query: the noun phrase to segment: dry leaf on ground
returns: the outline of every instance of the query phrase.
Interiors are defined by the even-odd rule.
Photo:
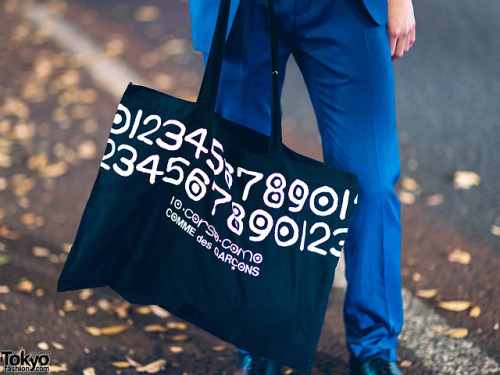
[[[480,176],[476,173],[471,171],[458,171],[454,173],[454,187],[457,189],[469,189],[473,186],[477,186],[480,184],[481,180]]]
[[[443,334],[451,337],[458,338],[462,338],[467,336],[468,334],[468,329],[466,328],[452,328],[454,329],[447,330],[443,332]]]
[[[438,289],[420,289],[416,291],[416,295],[419,297],[424,298],[432,298],[436,296],[438,292]]]
[[[140,367],[136,367],[136,371],[139,372],[156,373],[163,370],[164,369],[167,362],[165,359],[160,359]]]
[[[479,306],[475,306],[470,310],[469,315],[470,317],[475,318],[479,317],[481,313],[481,308]]]
[[[458,312],[464,311],[468,309],[471,305],[471,302],[467,301],[442,301],[438,303],[439,307],[444,309],[446,310]]]
[[[460,250],[462,249],[455,248],[448,256],[448,261],[451,262],[463,264],[465,265],[470,264],[471,260],[471,255],[467,252]]]

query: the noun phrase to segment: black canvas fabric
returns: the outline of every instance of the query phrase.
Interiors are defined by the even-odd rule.
[[[296,153],[282,144],[278,89],[275,29],[272,20],[272,133],[269,137],[222,118],[214,112],[229,6],[229,1],[223,0],[211,53],[197,103],[188,102],[148,88],[130,84],[123,95],[115,116],[105,152],[73,245],[58,282],[58,291],[109,286],[131,303],[160,305],[172,313],[245,350],[265,356],[304,372],[311,371],[335,270],[357,198],[357,177]]]

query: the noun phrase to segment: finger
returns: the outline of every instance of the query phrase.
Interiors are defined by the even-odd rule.
[[[401,37],[397,39],[395,50],[392,56],[392,61],[394,61],[400,58],[404,55],[406,45],[406,41],[402,38]]]
[[[391,35],[389,32],[389,42],[390,44],[391,56],[394,56],[396,50],[397,40],[398,40],[397,36]]]

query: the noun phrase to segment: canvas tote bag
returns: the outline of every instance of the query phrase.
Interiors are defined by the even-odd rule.
[[[336,267],[357,199],[357,180],[355,176],[296,153],[282,144],[276,33],[272,12],[270,18],[272,61],[270,72],[271,85],[272,129],[270,137],[224,119],[214,112],[229,11],[229,0],[222,1],[212,47],[197,102],[188,102],[148,88],[129,84],[119,104],[102,161],[73,245],[58,281],[58,291],[109,286],[131,303],[160,305],[175,315],[246,351],[262,355],[307,373],[311,371]]]

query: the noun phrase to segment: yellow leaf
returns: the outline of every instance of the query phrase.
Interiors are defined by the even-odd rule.
[[[135,312],[142,315],[146,315],[151,313],[151,310],[149,306],[139,306],[134,309],[134,313]]]
[[[35,246],[32,250],[34,256],[35,255],[37,257],[47,257],[51,254],[49,249],[44,247],[39,246]]]
[[[54,178],[59,177],[63,175],[67,172],[68,168],[68,166],[66,162],[62,161],[56,163],[50,164],[40,169],[40,173],[43,178]]]
[[[425,205],[432,207],[438,206],[442,204],[444,199],[443,194],[439,193],[437,194],[431,195],[426,198],[425,201]]]
[[[52,344],[54,347],[55,348],[59,350],[65,349],[63,348],[65,347],[61,344],[56,342],[52,342]]]
[[[490,230],[492,234],[496,236],[500,236],[500,226],[496,225],[492,225]]]
[[[167,324],[167,328],[170,329],[186,330],[187,329],[187,325],[185,323],[179,322],[168,322]]]
[[[150,305],[151,312],[155,315],[162,318],[166,318],[170,317],[171,314],[167,311],[159,306],[155,305]]]
[[[453,262],[463,264],[465,265],[470,264],[471,260],[471,255],[467,252],[461,250],[457,248],[457,249],[452,250],[454,251],[448,255],[448,260],[449,262]]]
[[[417,296],[423,298],[432,298],[436,296],[438,292],[438,289],[418,289],[416,293]]]
[[[227,348],[223,345],[219,345],[217,346],[213,346],[211,349],[214,351],[223,351]]]
[[[90,326],[92,327],[85,327],[84,329],[93,336],[101,336],[101,329],[100,329],[96,327]]]
[[[408,205],[414,204],[416,199],[414,193],[402,190],[399,190],[398,193],[399,201],[400,199],[401,203]]]
[[[420,187],[418,183],[413,178],[403,176],[400,181],[401,187],[405,190],[418,194]]]
[[[67,366],[66,364],[62,364],[60,365],[48,365],[49,369],[49,373],[67,372]]]
[[[170,338],[170,339],[177,342],[185,341],[189,338],[188,337],[187,335],[175,335],[171,337]]]
[[[173,353],[177,353],[175,354],[183,352],[184,349],[182,347],[176,346],[172,346],[168,349]]]
[[[29,293],[33,292],[35,287],[33,283],[27,279],[22,279],[16,286],[16,290],[23,292]]]
[[[77,154],[80,159],[92,159],[96,156],[97,152],[97,148],[96,144],[92,141],[88,140],[83,142],[77,147]]]
[[[96,375],[95,369],[90,367],[83,370],[83,375]]]
[[[93,291],[90,289],[84,289],[80,291],[79,295],[79,299],[83,301],[88,299],[89,298],[93,295]]]
[[[159,8],[154,6],[142,6],[138,8],[137,9],[134,16],[137,21],[144,22],[150,22],[155,21],[159,16],[159,12],[160,14]]]
[[[140,367],[135,368],[137,372],[139,372],[156,373],[163,370],[167,361],[164,359],[160,359]]]
[[[458,312],[464,311],[468,309],[471,305],[471,302],[465,301],[442,301],[438,303],[438,306],[446,310]]]
[[[149,332],[163,332],[167,331],[167,328],[161,325],[155,324],[151,324],[153,325],[148,325],[144,327],[144,331]]]
[[[131,367],[131,364],[129,362],[123,361],[115,361],[110,363],[115,367],[120,368],[127,368]]]
[[[41,342],[37,344],[37,347],[42,350],[47,351],[49,350],[49,345],[45,342]]]
[[[451,337],[458,338],[462,338],[467,336],[468,334],[468,329],[466,328],[454,328],[443,332],[443,334]]]
[[[476,186],[480,184],[481,180],[480,176],[476,173],[471,171],[457,171],[454,175],[454,187],[457,189],[469,189],[473,186]]]
[[[5,294],[10,293],[10,289],[9,286],[5,285],[0,285],[0,294]]]
[[[104,327],[100,329],[102,335],[115,335],[121,333],[130,327],[126,326],[128,325],[118,325],[114,326]]]
[[[470,310],[469,315],[470,317],[475,318],[479,317],[481,313],[481,310],[479,306],[475,306]]]
[[[416,282],[420,282],[422,278],[422,275],[420,273],[416,272],[412,275],[412,278],[415,283]]]

